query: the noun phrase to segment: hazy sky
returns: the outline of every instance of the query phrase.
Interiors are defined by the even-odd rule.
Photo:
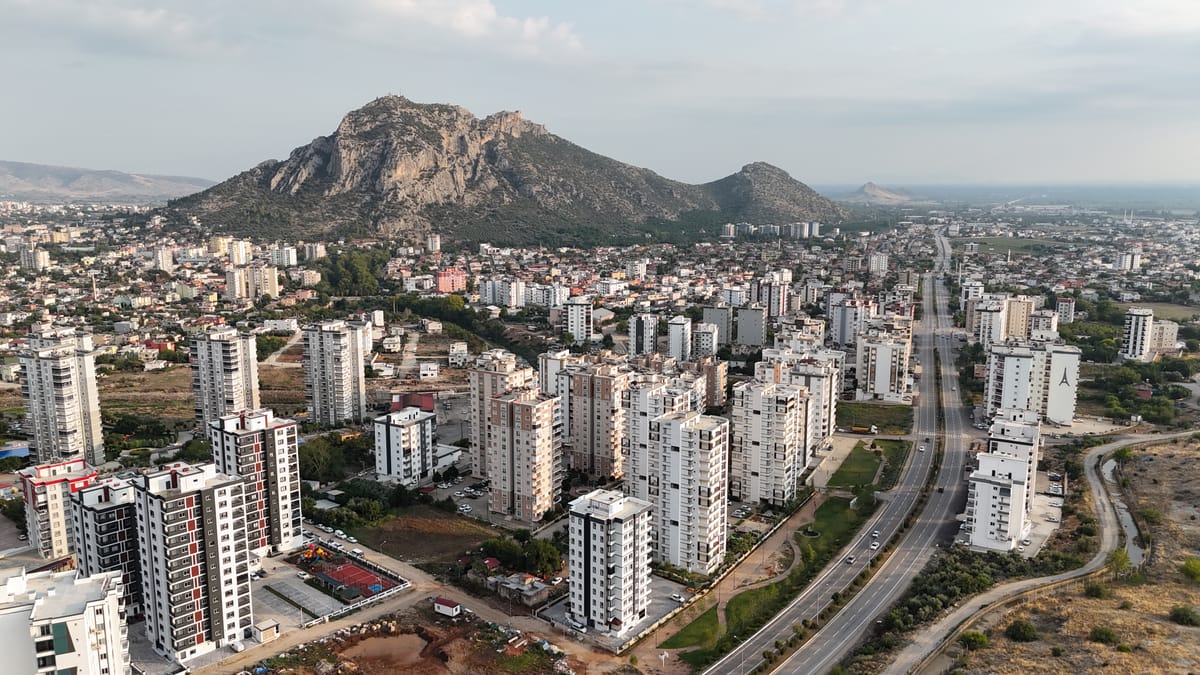
[[[382,94],[399,93],[418,101],[458,103],[481,115],[509,108],[590,149],[686,181],[712,180],[755,160],[769,161],[809,183],[1200,181],[1200,0],[229,0],[0,0],[0,159],[223,178],[333,130],[344,113]]]

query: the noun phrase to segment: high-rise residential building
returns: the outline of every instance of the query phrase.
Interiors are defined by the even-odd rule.
[[[842,345],[853,344],[867,321],[878,314],[878,305],[873,299],[851,296],[830,304],[829,336],[831,341],[836,345]]]
[[[73,570],[60,572],[27,572],[21,567],[0,570],[0,632],[5,650],[4,672],[15,675],[53,674],[86,675],[128,675],[132,672],[122,590],[125,583],[118,572],[108,572],[86,576]]]
[[[757,304],[737,308],[737,328],[736,343],[743,346],[760,347],[765,344],[766,338],[767,312],[765,308]]]
[[[644,259],[629,260],[625,266],[625,270],[626,278],[632,281],[640,281],[645,280],[648,272],[649,266],[648,260]]]
[[[1004,300],[996,300],[982,299],[975,305],[975,322],[974,339],[986,350],[993,344],[1003,342],[1007,337],[1006,328],[1008,324],[1007,315],[1008,303]]]
[[[496,278],[483,280],[479,285],[480,301],[487,304],[513,309],[523,307],[526,303],[526,286],[524,281],[517,279]]]
[[[897,333],[893,331],[872,329],[861,332],[857,341],[856,362],[857,387],[855,394],[856,400],[877,400],[893,402],[911,402],[909,386],[910,382],[908,372],[912,346],[910,335]]]
[[[145,603],[145,630],[154,651],[181,664],[242,639],[253,623],[250,582],[250,562],[246,516],[246,480],[220,474],[214,464],[191,465],[175,462],[133,479],[137,501],[139,554]]]
[[[727,500],[730,427],[728,419],[689,412],[663,414],[649,422],[647,501],[653,504],[652,547],[657,559],[692,572],[707,574],[715,572],[724,559],[727,531]]]
[[[978,468],[970,474],[965,519],[971,547],[984,550],[1011,551],[1028,535],[1031,526],[1029,519],[1040,448],[1040,425],[1033,411],[1003,410],[998,412],[989,430],[987,450],[977,455]]]
[[[1029,296],[1019,295],[1006,298],[1005,319],[1004,333],[1006,338],[1026,339],[1030,337],[1032,315],[1036,310],[1039,300]]]
[[[70,329],[37,330],[29,335],[27,348],[18,354],[23,376],[21,386],[25,409],[25,431],[32,435],[32,455],[38,463],[83,459],[96,466],[105,462],[99,400],[91,335]]]
[[[1072,425],[1075,413],[1081,354],[1079,347],[1045,342],[1010,341],[989,348],[984,393],[984,407],[987,415],[991,416],[1003,409],[1019,409],[1032,411],[1047,421],[1060,425]]]
[[[49,254],[46,250],[37,248],[33,246],[25,246],[20,249],[19,254],[19,263],[21,268],[36,271],[42,271],[46,269],[50,266],[50,261]]]
[[[193,389],[197,423],[204,427],[220,416],[260,408],[256,339],[253,334],[243,333],[232,327],[219,327],[193,335],[190,348]]]
[[[436,413],[424,411],[417,407],[410,406],[374,419],[375,460],[377,477],[382,480],[395,480],[407,486],[415,486],[431,479],[435,469]]]
[[[1172,321],[1159,319],[1154,321],[1151,331],[1150,345],[1151,351],[1157,354],[1172,352],[1176,350],[1178,338],[1179,324]]]
[[[1122,345],[1118,355],[1121,359],[1139,361],[1148,360],[1153,355],[1152,346],[1152,335],[1154,320],[1153,310],[1149,308],[1131,307],[1127,311],[1125,317]]]
[[[310,261],[323,258],[327,256],[327,251],[325,243],[321,242],[316,242],[314,243],[308,243],[304,244],[304,258],[306,261]]]
[[[751,300],[748,287],[744,285],[726,285],[721,290],[721,303],[733,307],[741,307]]]
[[[699,323],[693,327],[693,337],[692,354],[693,358],[709,356],[715,356],[719,348],[718,336],[719,330],[715,324]]]
[[[489,509],[493,512],[506,514],[528,523],[540,521],[545,513],[554,507],[563,475],[561,452],[562,437],[559,398],[543,394],[534,387],[496,395],[488,400],[488,436],[485,447],[490,484]]]
[[[719,347],[732,343],[734,338],[733,331],[734,325],[733,308],[723,302],[712,306],[705,306],[702,311],[703,323],[717,326],[717,343]]]
[[[811,438],[808,445],[813,449],[831,439],[836,429],[836,419],[837,403],[841,394],[843,366],[846,359],[845,352],[816,348],[811,350],[769,349],[763,351],[763,359],[755,366],[755,379],[765,382],[788,384],[805,388],[811,397],[812,421],[809,431]]]
[[[303,346],[304,376],[307,410],[312,421],[322,424],[339,425],[348,420],[361,420],[367,413],[365,378],[365,360],[368,354],[363,345],[368,344],[371,328],[368,322],[356,321],[330,320],[305,327],[303,331]]]
[[[870,275],[881,276],[888,274],[889,256],[884,253],[874,252],[867,255],[867,270]]]
[[[85,488],[97,480],[97,471],[81,458],[29,466],[19,471],[29,540],[35,551],[44,558],[54,560],[71,555],[74,551],[73,534],[69,504],[72,493]]]
[[[657,353],[658,329],[659,318],[656,314],[639,313],[632,316],[628,321],[628,342],[627,353],[634,355]]]
[[[161,247],[153,250],[153,262],[154,268],[165,272],[169,274],[175,270],[174,251],[169,248]]]
[[[1057,299],[1056,308],[1059,318],[1059,323],[1064,324],[1074,323],[1075,319],[1075,299],[1072,297],[1061,297]]]
[[[1035,311],[1030,315],[1029,324],[1029,339],[1039,341],[1054,341],[1058,339],[1058,333],[1059,315],[1055,310],[1040,309]]]
[[[650,503],[613,491],[595,490],[572,501],[569,506],[568,555],[570,614],[579,625],[623,636],[645,618],[650,601],[651,561],[650,533],[652,507]]]
[[[723,407],[727,399],[728,369],[728,362],[715,356],[694,356],[693,360],[676,364],[682,371],[681,376],[690,373],[704,380],[703,408],[718,407]]]
[[[582,471],[589,475],[603,478],[620,477],[624,475],[622,443],[624,432],[624,412],[622,406],[622,396],[633,376],[629,368],[619,364],[595,359],[581,360],[565,365],[557,374],[558,383],[553,393],[561,397],[561,408],[564,425],[565,453],[569,468]]]
[[[586,296],[577,296],[566,301],[562,308],[561,331],[571,335],[575,343],[585,343],[589,341],[593,333],[593,304],[591,298]]]
[[[691,320],[684,316],[675,316],[668,321],[668,355],[678,361],[688,361],[691,357],[692,342],[691,335]]]
[[[800,477],[806,467],[809,450],[807,446],[810,400],[808,392],[788,385],[747,381],[733,386],[729,489],[732,499],[754,503],[764,502],[776,506],[782,506],[796,497]]]
[[[439,234],[433,233],[426,234],[425,243],[426,252],[433,254],[434,253],[439,253],[441,249],[441,238]]]
[[[116,477],[105,477],[88,486],[70,494],[70,513],[74,551],[81,576],[92,576],[108,572],[119,572],[122,576],[125,613],[140,620],[144,613],[143,587],[139,554],[135,491],[131,481]]]
[[[224,416],[212,421],[207,428],[217,471],[225,475],[245,479],[245,499],[244,514],[250,551],[259,556],[287,552],[300,548],[303,542],[298,440],[298,425],[290,419],[275,418],[271,409],[258,409]]]
[[[1121,253],[1118,263],[1118,267],[1121,271],[1128,272],[1133,272],[1140,271],[1142,263],[1142,251],[1139,249],[1133,249],[1133,250]]]
[[[296,248],[292,246],[279,245],[270,250],[270,260],[271,264],[277,267],[295,267],[298,263],[298,252]]]
[[[981,298],[985,292],[985,284],[977,280],[966,279],[962,281],[960,299],[961,306],[965,307],[968,300]]]
[[[228,242],[228,252],[230,263],[234,267],[247,265],[251,262],[253,254],[251,243],[244,240],[232,240]]]
[[[492,398],[514,390],[527,388],[536,383],[537,376],[532,368],[518,365],[516,354],[500,349],[483,352],[468,373],[470,392],[470,445],[469,450],[473,474],[482,478],[488,477],[487,448],[493,433],[489,402]],[[569,357],[568,351],[563,358]]]
[[[775,318],[782,316],[787,313],[789,309],[790,281],[784,279],[780,273],[776,272],[765,279],[754,279],[750,285],[750,302],[763,306],[766,310],[768,317]]]
[[[225,299],[230,301],[245,300],[253,300],[260,297],[279,297],[278,268],[273,265],[255,264],[255,265],[232,267],[226,271],[226,280]]]

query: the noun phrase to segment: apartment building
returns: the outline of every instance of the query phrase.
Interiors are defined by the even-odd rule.
[[[802,350],[776,349],[763,349],[763,358],[755,367],[755,379],[762,382],[771,382],[802,387],[808,391],[810,397],[811,419],[808,446],[813,450],[830,439],[836,429],[836,412],[843,385],[843,369],[846,359],[845,352],[820,348]]]
[[[375,460],[377,477],[382,480],[393,480],[410,487],[429,481],[436,470],[436,413],[423,411],[417,407],[411,406],[374,419]]]
[[[975,306],[975,329],[973,335],[975,339],[986,350],[993,344],[1003,342],[1007,337],[1007,318],[1008,303],[1004,300],[997,300],[981,299]]]
[[[700,358],[708,356],[715,356],[719,348],[718,334],[719,330],[715,324],[703,323],[698,323],[693,326],[692,333],[692,358]]]
[[[1059,323],[1064,324],[1074,323],[1075,319],[1075,299],[1071,297],[1061,297],[1057,299],[1056,310],[1059,317]]]
[[[678,361],[687,361],[691,359],[692,342],[691,331],[692,327],[690,319],[684,316],[674,316],[668,322],[668,355]]]
[[[79,572],[84,578],[108,572],[121,573],[123,601],[126,615],[139,620],[145,614],[139,553],[135,490],[131,481],[115,477],[105,477],[86,487],[71,493],[69,506],[75,556]]]
[[[767,310],[759,304],[752,304],[747,306],[739,307],[736,312],[737,322],[736,344],[744,346],[757,347],[763,346],[766,340]]]
[[[253,334],[243,333],[232,327],[218,327],[193,335],[190,348],[190,356],[196,419],[199,425],[206,427],[214,420],[226,415],[260,408],[256,339]]]
[[[978,467],[970,476],[965,520],[971,547],[983,550],[1012,551],[1028,533],[1031,526],[1029,520],[1040,445],[1040,428],[1035,412],[1007,409],[998,412],[989,430],[987,451],[977,455]]]
[[[624,475],[622,445],[624,430],[624,412],[622,408],[622,394],[628,387],[633,375],[629,368],[617,362],[592,359],[570,362],[556,374],[558,382],[554,392],[560,399],[564,430],[565,453],[568,466],[592,476],[604,478],[612,477],[619,478]]]
[[[1122,359],[1140,361],[1150,360],[1153,353],[1151,345],[1154,320],[1153,310],[1148,308],[1131,307],[1126,311],[1121,349],[1117,355]]]
[[[98,476],[96,469],[82,459],[71,460],[34,465],[18,471],[24,504],[27,528],[30,544],[41,557],[50,560],[56,560],[71,555],[75,549],[69,504],[72,493],[83,489],[94,483]]]
[[[563,333],[570,333],[575,343],[584,343],[589,342],[594,332],[593,323],[593,316],[594,308],[591,298],[587,296],[579,296],[566,300],[562,307],[560,328]]]
[[[654,314],[639,313],[632,316],[628,321],[628,342],[627,353],[634,355],[657,353],[658,328],[659,318]]]
[[[733,309],[728,304],[720,303],[710,306],[705,306],[702,310],[702,317],[703,323],[713,325],[717,327],[716,341],[718,346],[724,346],[732,343],[734,339],[733,331],[734,325]]]
[[[96,382],[95,361],[91,335],[70,329],[46,329],[33,331],[28,337],[27,348],[19,353],[22,375],[21,390],[25,408],[25,431],[32,436],[31,455],[37,463],[44,463],[81,459],[97,466],[104,463],[104,448],[98,391]]]
[[[622,445],[624,449],[625,491],[630,495],[646,501],[651,501],[650,485],[652,469],[656,464],[657,449],[652,450],[650,423],[664,414],[703,410],[703,401],[696,391],[681,381],[657,375],[639,375],[622,394],[622,406],[624,413],[624,430]]]
[[[568,551],[570,614],[579,625],[623,636],[644,619],[650,602],[651,558],[650,536],[652,507],[650,503],[613,491],[595,490],[570,502]]]
[[[0,630],[5,650],[5,673],[12,675],[130,675],[131,669],[125,609],[122,601],[124,582],[118,572],[85,575],[76,571],[52,572],[27,572],[23,567],[0,570]]]
[[[860,333],[857,344],[856,359],[856,370],[857,386],[854,397],[859,401],[874,400],[911,403],[909,368],[912,347],[910,335],[886,329],[871,329]]]
[[[730,498],[740,501],[781,506],[796,498],[800,477],[806,467],[809,450],[807,445],[810,402],[809,392],[788,385],[747,381],[733,386],[729,484]]]
[[[985,379],[984,403],[986,413],[989,417],[1004,409],[1028,409],[1054,424],[1068,426],[1072,424],[1076,408],[1081,352],[1077,347],[1060,344],[1016,340],[994,345],[988,351],[987,371]]]
[[[250,557],[247,532],[245,480],[220,474],[214,464],[189,465],[178,461],[133,479],[137,503],[139,555],[146,612],[145,629],[154,651],[181,664],[242,639],[253,623],[250,589]]]
[[[836,345],[845,345],[854,343],[866,322],[878,314],[878,305],[873,299],[851,296],[830,304],[829,311],[829,339]]]
[[[489,509],[493,512],[506,514],[528,523],[539,522],[545,513],[554,507],[564,473],[562,465],[562,420],[558,397],[545,395],[535,388],[526,388],[492,396],[487,402],[488,432],[485,446],[490,484]]]
[[[1059,315],[1055,310],[1040,309],[1032,312],[1029,322],[1029,332],[1028,339],[1036,341],[1055,341],[1059,339],[1058,329]]]
[[[208,432],[217,472],[227,476],[245,479],[245,494],[244,517],[250,552],[259,557],[296,550],[303,545],[298,439],[298,425],[292,420],[275,417],[271,409],[260,409],[220,417],[209,424]]]
[[[1026,339],[1030,337],[1032,313],[1040,306],[1039,298],[1022,295],[1006,297],[1005,320],[1004,332],[1006,338]]]
[[[304,378],[307,410],[312,421],[329,425],[339,425],[348,420],[361,420],[368,412],[365,382],[365,360],[370,351],[371,327],[368,322],[358,321],[331,320],[305,327],[303,333]]]
[[[515,390],[527,388],[536,383],[536,375],[532,368],[518,365],[516,354],[498,349],[482,353],[468,372],[470,392],[470,458],[473,474],[482,478],[488,477],[487,448],[492,435],[489,401],[496,396]],[[570,356],[569,352],[559,353],[563,360]]]

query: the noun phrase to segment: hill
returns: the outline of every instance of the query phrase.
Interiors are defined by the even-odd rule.
[[[189,177],[132,174],[111,170],[96,170],[7,161],[0,161],[0,200],[40,202],[95,202],[140,203],[164,202],[169,199],[193,193],[213,185],[213,181]]]
[[[868,182],[856,191],[842,198],[841,201],[852,203],[882,205],[896,205],[909,203],[915,201],[914,197],[907,191],[899,188],[885,188],[872,182]]]
[[[417,237],[430,230],[458,239],[518,244],[554,242],[577,243],[630,238],[669,222],[678,228],[736,220],[761,223],[812,220],[835,223],[846,216],[843,209],[777,168],[757,162],[726,178],[698,186],[679,182],[595,153],[548,132],[542,125],[525,120],[519,112],[500,112],[481,119],[456,105],[416,103],[399,96],[386,96],[346,115],[334,132],[295,149],[286,160],[270,160],[195,195],[171,201],[167,212],[180,216],[198,216],[207,227],[255,236],[310,237],[336,233],[376,233]]]

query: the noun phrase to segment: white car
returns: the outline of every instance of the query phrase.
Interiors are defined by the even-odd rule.
[[[922,445],[918,448],[919,453],[920,452],[925,452],[926,450],[926,446]]]
[[[872,542],[869,548],[873,551],[879,549],[880,545],[878,541],[873,541],[875,542]]]
[[[461,491],[457,491],[452,494],[456,498],[461,498],[465,497],[465,493]]]
[[[561,577],[554,577],[551,581],[552,586],[553,585],[557,585],[563,582],[563,578]]]
[[[676,602],[684,602],[685,598],[680,594],[676,593],[677,594],[673,594],[669,597]]]

